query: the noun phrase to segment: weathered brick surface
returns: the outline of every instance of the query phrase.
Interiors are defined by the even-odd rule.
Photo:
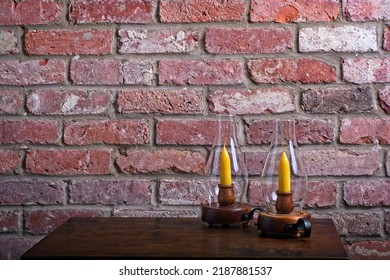
[[[262,29],[256,28],[247,29],[237,28],[209,28],[205,34],[205,48],[209,53],[218,54],[236,54],[259,53],[280,53],[289,51],[292,47],[292,33],[289,29],[273,28]]]
[[[386,26],[384,30],[385,30],[384,37],[383,48],[385,51],[390,52],[390,26]]]
[[[331,52],[331,51],[338,52],[373,52],[378,51],[377,40],[377,31],[375,26],[371,26],[359,27],[351,25],[342,26],[332,27],[328,26],[304,27],[299,29],[299,50],[302,52],[316,52],[320,51]]]
[[[205,157],[201,153],[187,150],[164,149],[164,150],[139,150],[128,150],[125,155],[119,156],[116,162],[121,172],[132,173],[165,173],[169,174],[176,173],[189,173],[202,174],[205,166]]]
[[[17,45],[18,41],[17,37],[14,31],[8,30],[0,30],[0,55],[3,54],[14,54],[19,53],[19,49]]]
[[[98,114],[102,114],[109,110],[111,103],[111,93],[107,90],[74,90],[71,89],[67,90],[34,90],[28,91],[26,105],[29,112],[35,115],[75,115]]]
[[[380,88],[378,92],[378,95],[381,108],[388,114],[390,113],[390,86],[385,86],[381,88]]]
[[[59,122],[52,120],[41,120],[43,121],[35,120],[0,120],[0,131],[3,131],[0,135],[0,144],[21,143],[46,144],[57,144],[59,140]]]
[[[128,84],[142,84],[146,85],[151,83],[153,79],[153,64],[149,61],[130,61],[126,60],[122,61],[113,59],[98,60],[92,59],[86,60],[72,60],[70,70],[71,79],[76,84],[104,85],[105,84],[111,85]],[[99,71],[94,71],[94,69],[99,69]]]
[[[93,1],[87,0],[71,0],[69,8],[69,17],[72,22],[77,23],[151,23],[153,18],[154,0],[97,0]]]
[[[357,144],[369,144],[378,143],[386,145],[390,143],[390,124],[389,120],[385,119],[381,119],[375,118],[376,119],[360,118],[351,118],[341,120],[340,135],[340,140],[342,143]]]
[[[293,112],[296,110],[294,100],[294,96],[290,90],[281,88],[261,88],[254,90],[250,90],[236,89],[216,90],[211,93],[208,99],[209,103],[209,110],[216,113],[243,114],[253,114],[274,113]]]
[[[111,174],[111,151],[107,149],[91,150],[80,150],[52,149],[50,150],[32,150],[27,152],[26,159],[26,172],[31,174],[54,175],[74,175],[83,174],[87,175],[98,174]]]
[[[353,260],[388,260],[390,257],[390,241],[386,240],[382,241],[373,240],[375,241],[355,241],[351,243],[346,244],[346,248],[349,257]]]
[[[388,1],[374,0],[367,1],[357,0],[343,0],[342,3],[343,9],[343,13],[347,18],[348,20],[355,21],[363,21],[384,20],[390,20],[390,4]]]
[[[165,0],[160,0],[159,10],[160,20],[163,22],[188,23],[209,22],[234,21],[243,21],[245,10],[245,0],[218,1],[208,0],[179,0],[175,1]]]
[[[64,183],[60,181],[52,180],[37,179],[31,180],[27,179],[23,180],[15,180],[6,180],[1,182],[0,187],[0,205],[31,205],[35,204],[40,205],[45,205],[64,204]]]
[[[302,93],[301,103],[304,110],[311,113],[356,113],[373,111],[375,107],[374,102],[374,95],[370,87],[334,88],[311,88],[303,90]]]
[[[237,60],[229,60],[224,60],[162,60],[159,64],[159,85],[220,85],[239,84],[243,83],[243,72],[244,70],[241,61]]]
[[[390,60],[389,56],[384,58],[347,58],[343,60],[342,65],[343,79],[348,82],[359,84],[368,83],[373,83],[377,82],[381,83],[390,81]]]
[[[30,30],[25,33],[25,49],[27,53],[32,55],[61,54],[79,54],[102,55],[111,53],[112,49],[112,42],[113,30],[108,30],[85,29],[83,30]]]
[[[33,210],[26,212],[25,216],[26,222],[26,232],[34,234],[46,234],[52,231],[58,227],[72,217],[94,217],[105,216],[104,212],[97,210],[84,210],[69,209],[65,210]]]
[[[208,196],[208,191],[205,182],[192,180],[187,181],[169,180],[160,181],[159,193],[159,197],[161,204],[166,205],[198,205],[202,203],[206,203]]]
[[[53,23],[58,22],[60,18],[61,12],[61,3],[55,0],[26,0],[22,1],[6,0],[2,0],[0,4],[1,15],[0,18],[0,25],[37,25]]]
[[[151,182],[146,180],[71,180],[69,187],[69,204],[101,204],[105,205],[110,204],[114,205],[121,204],[135,204],[137,205],[150,204],[151,198]]]
[[[339,5],[337,0],[316,0],[312,1],[306,0],[300,0],[296,1],[290,0],[281,1],[265,0],[251,0],[250,16],[250,20],[254,22],[267,22],[271,21],[284,23],[291,22],[306,22],[329,21],[334,21],[337,19],[339,12]]]
[[[3,259],[20,260],[21,255],[23,254],[42,238],[42,236],[30,236],[26,237],[26,236],[21,237],[16,235],[14,236],[0,239],[0,259],[5,260]]]
[[[312,151],[301,151],[302,158],[306,165],[307,173],[310,176],[355,176],[374,175],[376,171],[381,167],[379,151],[369,150],[314,150]]]
[[[217,121],[201,120],[158,120],[156,127],[156,143],[159,144],[184,145],[212,145],[214,141],[215,133],[217,126]]]
[[[200,114],[204,111],[203,91],[199,90],[149,90],[142,89],[138,90],[123,90],[119,92],[117,102],[118,112],[123,114],[142,113],[151,113],[174,114]]]
[[[385,229],[386,233],[390,233],[390,211],[385,211]]]
[[[269,83],[274,84],[279,82],[308,83],[325,83],[334,82],[336,79],[336,68],[322,60],[306,58],[294,59],[285,58],[277,59],[270,59],[266,58],[264,59],[249,60],[248,67],[251,77],[256,84]]]
[[[333,214],[333,220],[338,231],[340,235],[351,236],[351,235],[366,236],[379,236],[381,232],[381,219],[379,214],[375,212],[367,213],[350,213],[341,212]]]
[[[247,170],[249,175],[261,175],[262,171],[264,167],[265,161],[268,154],[268,151],[256,151],[254,152],[246,152],[244,153],[246,166],[247,166]]]
[[[0,61],[0,85],[25,85],[48,84],[64,84],[66,77],[66,72],[65,61],[58,59],[42,59],[40,60],[21,61],[15,60],[6,60]]]
[[[64,142],[69,145],[84,145],[104,143],[107,144],[116,144],[141,145],[149,142],[149,124],[144,120],[110,120],[94,121],[74,121],[65,123],[64,132]]]
[[[387,177],[388,176],[390,176],[390,155],[389,151],[387,151],[386,166]]]
[[[296,121],[296,139],[299,144],[319,144],[332,143],[335,137],[334,128],[334,124],[331,120],[313,119],[301,119]],[[245,133],[248,144],[270,144],[272,139],[273,129],[273,121],[259,120],[249,120],[245,122]]]
[[[17,210],[13,211],[0,210],[0,233],[15,232],[19,231],[19,221],[21,217],[20,213],[21,212]]]
[[[22,159],[20,155],[19,155],[17,151],[11,150],[0,149],[0,174],[11,173],[18,171],[18,169],[21,165],[22,163]]]
[[[118,32],[120,39],[120,45],[119,52],[124,54],[129,53],[140,53],[144,54],[151,53],[190,53],[197,50],[199,45],[200,35],[198,31],[177,29],[161,29],[157,30],[137,29],[122,29]]]
[[[22,114],[24,109],[23,106],[23,97],[18,90],[0,90],[0,115],[18,115]]]
[[[390,181],[382,181],[348,181],[344,186],[344,200],[347,205],[352,206],[390,206]]]

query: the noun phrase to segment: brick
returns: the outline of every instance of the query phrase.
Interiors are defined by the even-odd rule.
[[[191,180],[187,181],[181,180],[164,180],[160,182],[159,193],[159,200],[162,205],[199,205],[207,202],[208,196],[208,191],[206,186],[203,181]]]
[[[345,245],[349,258],[353,260],[388,260],[390,257],[390,241],[386,240],[367,240],[362,241],[356,241],[349,243]]]
[[[390,211],[385,211],[385,229],[386,233],[390,233]]]
[[[295,131],[296,137],[298,144],[320,144],[333,143],[335,136],[334,129],[335,125],[331,120],[313,119],[300,119],[296,121]],[[273,129],[273,121],[261,120],[249,120],[245,122],[245,131],[246,139],[248,144],[270,144],[272,139]]]
[[[302,93],[301,104],[304,111],[311,113],[357,113],[373,111],[375,107],[373,93],[370,87],[352,87],[348,88],[311,88],[303,90]]]
[[[146,90],[141,89],[137,90],[123,90],[119,92],[117,102],[118,112],[123,114],[144,113],[178,114],[199,114],[203,113],[204,103],[203,98],[204,92],[200,90],[189,90],[185,89],[181,90]]]
[[[156,127],[156,143],[166,145],[212,145],[214,141],[215,133],[217,125],[217,121],[205,120],[158,120]]]
[[[198,152],[187,150],[164,149],[162,150],[127,150],[126,154],[119,156],[116,162],[121,172],[128,173],[138,173],[142,174],[147,173],[164,173],[168,174],[177,173],[187,173],[202,174],[205,166],[205,156]]]
[[[246,152],[244,153],[246,166],[247,166],[247,170],[249,175],[261,175],[261,174],[263,170],[267,155],[268,155],[268,151],[252,151],[250,152]]]
[[[381,108],[388,114],[390,114],[390,86],[385,86],[381,88],[380,88],[378,92],[378,95]]]
[[[135,209],[114,209],[113,214],[114,217],[131,217],[154,218],[198,218],[200,214],[195,211],[191,210],[174,210],[176,209],[168,210],[155,210]]]
[[[0,259],[5,260],[5,259],[10,260],[20,260],[21,256],[42,238],[42,236],[25,236],[21,237],[17,236],[8,236],[10,237],[0,239]]]
[[[20,213],[18,210],[14,211],[0,210],[0,233],[18,232],[19,228]]]
[[[0,136],[0,143],[3,144],[23,143],[24,144],[30,143],[35,144],[57,144],[59,141],[59,124],[57,121],[47,120],[38,121],[34,120],[0,120],[0,131],[4,132]]]
[[[351,21],[371,21],[390,20],[390,4],[388,1],[376,0],[365,1],[359,0],[343,0],[342,3],[343,9],[343,13],[346,18]]]
[[[309,22],[330,21],[334,21],[337,19],[339,12],[339,4],[337,0],[300,0],[296,1],[290,0],[281,1],[265,0],[252,0],[250,10],[250,20],[253,22],[280,22],[284,23],[291,22]]]
[[[25,44],[24,46],[27,53],[31,55],[53,55],[57,54],[61,55],[78,54],[100,55],[112,53],[112,46],[113,30],[104,30],[84,29],[82,30],[30,30],[25,33],[24,40]]]
[[[72,180],[69,185],[69,204],[88,204],[119,205],[123,204],[128,205],[137,205],[150,204],[151,198],[151,182],[147,180]]]
[[[292,34],[291,30],[279,28],[265,28],[261,29],[257,28],[221,28],[209,28],[205,34],[205,48],[207,52],[214,54],[244,54],[277,53],[281,53],[286,52],[292,49]]]
[[[24,108],[24,102],[22,94],[20,94],[19,90],[0,90],[0,115],[19,115],[23,114]]]
[[[134,145],[138,144],[140,145],[149,143],[149,126],[147,121],[143,120],[104,120],[98,121],[89,120],[87,121],[74,121],[65,123],[64,132],[64,142],[68,145],[75,145],[106,144],[119,144]]]
[[[302,159],[306,166],[308,176],[369,176],[374,175],[381,165],[379,152],[372,150],[315,150],[311,151],[301,151]]]
[[[72,59],[70,66],[70,78],[74,84],[80,84],[103,85],[117,85],[123,83],[123,75],[121,69],[121,63],[119,60],[109,59],[100,60],[94,59]],[[96,71],[97,68],[100,71]]]
[[[92,59],[85,60],[73,59],[71,63],[70,70],[71,79],[74,84],[107,85],[131,84],[148,85],[152,83],[154,74],[153,63],[149,61],[130,61],[124,60],[124,61],[112,59],[106,59],[102,60]],[[99,72],[95,70],[99,68]]]
[[[154,77],[155,71],[154,66],[152,61],[147,61],[126,60],[122,62],[123,83],[127,85],[152,85]]]
[[[26,159],[26,172],[30,174],[53,175],[75,175],[111,174],[111,151],[107,149],[93,150],[70,150],[64,149],[56,150],[31,150],[27,152]]]
[[[67,73],[65,62],[64,60],[54,59],[43,59],[39,60],[24,61],[10,60],[6,60],[0,61],[0,85],[28,85],[51,84],[61,84],[65,83],[66,79],[66,71]]]
[[[389,56],[384,58],[345,58],[342,63],[343,80],[349,82],[358,84],[369,83],[373,83],[377,82],[379,83],[386,82],[390,82],[390,60]]]
[[[384,36],[383,49],[388,52],[390,52],[390,26],[386,26],[384,29]]]
[[[199,45],[200,35],[198,31],[177,29],[160,29],[156,30],[138,29],[120,29],[118,33],[120,42],[119,52],[123,54],[132,53],[139,53],[143,54],[152,53],[190,53],[196,51]]]
[[[11,150],[6,150],[0,149],[0,174],[12,173],[17,172],[19,168],[22,164],[22,159],[18,152]]]
[[[366,213],[347,213],[340,212],[333,214],[333,220],[338,231],[340,235],[351,236],[380,236],[381,232],[381,220],[380,215],[374,212]]]
[[[2,0],[0,4],[0,25],[38,25],[51,23],[55,23],[59,21],[61,14],[61,8],[62,4],[55,0],[25,0],[21,1],[7,0]]]
[[[15,54],[19,53],[18,42],[18,40],[14,31],[10,30],[0,30],[0,55],[3,54]]]
[[[169,22],[178,23],[193,23],[206,22],[241,21],[244,19],[246,2],[245,0],[217,1],[209,0],[177,0],[173,1],[169,0],[160,0],[159,10],[160,20],[165,23]]]
[[[162,60],[159,64],[159,85],[219,85],[242,84],[244,80],[243,75],[244,70],[241,61],[235,60]]]
[[[349,181],[345,183],[344,188],[344,199],[345,203],[349,206],[390,206],[390,181],[380,180],[382,181]]]
[[[31,90],[27,92],[27,98],[26,105],[29,113],[36,115],[83,115],[102,114],[107,112],[111,105],[111,93],[107,90],[79,90],[75,89],[53,90],[48,89],[46,90],[39,90]]]
[[[96,217],[105,216],[104,213],[98,210],[67,209],[61,210],[35,210],[27,211],[25,215],[25,222],[26,232],[33,234],[46,234],[51,232],[72,217]]]
[[[390,121],[386,119],[370,118],[371,119],[361,118],[350,118],[341,120],[340,133],[340,143],[357,144],[370,144],[377,143],[386,145],[390,143]]]
[[[250,75],[254,82],[259,84],[264,83],[269,83],[274,84],[279,82],[308,83],[327,83],[336,81],[336,68],[325,62],[320,60],[305,58],[297,59],[282,58],[278,59],[262,59],[250,60],[248,63],[248,67]]]
[[[153,22],[154,0],[96,0],[92,1],[88,0],[71,0],[69,8],[69,17],[71,22],[79,24],[82,23],[149,23]]]
[[[25,179],[21,180],[6,180],[1,182],[0,189],[0,205],[33,205],[37,204],[42,205],[55,205],[64,204],[65,193],[64,192],[64,184],[60,181],[48,180],[40,179],[34,180],[36,179]]]
[[[294,100],[294,96],[289,89],[275,88],[259,88],[251,90],[237,89],[238,90],[230,89],[226,89],[216,90],[211,93],[208,99],[209,105],[209,110],[214,113],[244,114],[254,114],[275,113],[292,112],[296,111]]]
[[[308,181],[308,188],[304,202],[304,207],[315,208],[335,207],[337,202],[337,186],[336,182],[332,181]]]
[[[321,51],[330,52],[374,52],[378,51],[377,40],[377,31],[375,26],[356,26],[347,25],[343,26],[330,26],[302,27],[299,31],[299,52],[317,52]]]

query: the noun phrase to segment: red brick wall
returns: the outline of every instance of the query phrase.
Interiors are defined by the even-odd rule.
[[[213,137],[209,128],[215,113],[229,112],[240,117],[239,139],[245,150],[250,177],[250,202],[254,204],[260,200],[259,177],[269,141],[270,121],[276,117],[298,119],[298,138],[308,170],[310,185],[306,206],[314,216],[333,219],[351,258],[390,258],[390,25],[390,5],[381,0],[294,0],[211,1],[203,0],[1,0],[0,5],[0,259],[16,258],[46,234],[72,216],[199,217],[199,205],[206,196],[201,181],[207,154],[206,146],[212,143]]]

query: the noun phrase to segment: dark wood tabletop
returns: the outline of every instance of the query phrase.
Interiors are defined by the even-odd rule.
[[[256,226],[252,224],[247,228],[240,225],[232,225],[227,228],[215,226],[211,228],[207,228],[200,219],[176,218],[100,218],[72,218],[44,238],[22,255],[21,259],[348,259],[347,254],[331,219],[312,219],[312,232],[310,238],[277,238],[260,235]]]

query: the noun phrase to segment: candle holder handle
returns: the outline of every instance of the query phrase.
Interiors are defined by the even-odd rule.
[[[307,218],[299,218],[295,224],[287,224],[286,226],[286,230],[289,231],[296,232],[300,232],[300,237],[306,238],[310,237],[311,233],[311,223],[309,219]]]

